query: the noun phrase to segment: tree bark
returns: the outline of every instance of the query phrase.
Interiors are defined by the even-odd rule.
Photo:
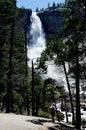
[[[34,70],[33,59],[32,62],[32,116],[35,116],[35,97],[34,84]]]
[[[13,92],[12,79],[12,65],[13,53],[13,49],[14,35],[14,28],[15,20],[16,6],[16,0],[14,0],[14,16],[12,18],[12,24],[11,37],[10,49],[9,56],[9,67],[8,71],[9,69],[8,73],[8,77],[7,90],[7,95],[6,108],[6,113],[13,112]]]
[[[13,51],[13,47],[14,33],[14,21],[15,21],[13,17],[12,20],[12,25],[11,38],[10,50],[9,55],[9,66],[8,77],[7,90],[7,96],[6,109],[6,113],[13,112],[13,92],[12,79],[12,65]]]
[[[80,78],[79,69],[79,63],[78,50],[78,46],[77,44],[76,51],[76,128],[79,130],[81,129],[81,118],[80,105],[80,96],[79,91],[80,93],[79,88],[79,76]]]
[[[70,87],[70,86],[67,74],[65,64],[64,60],[63,62],[63,66],[66,78],[68,88],[70,100],[72,113],[72,123],[74,126],[75,122],[74,111],[72,98]]]
[[[66,97],[64,97],[65,105],[66,117],[66,121],[68,124],[68,119],[67,110],[66,99]]]
[[[27,78],[28,80],[28,66],[27,53],[27,35],[26,37],[27,31],[25,27],[25,51],[26,57],[25,55],[26,59],[26,64],[25,62],[26,66],[26,75],[25,73],[26,77],[26,81],[28,84]],[[27,112],[29,116],[30,114],[29,103],[29,99],[27,87],[27,83],[26,86],[26,102]]]

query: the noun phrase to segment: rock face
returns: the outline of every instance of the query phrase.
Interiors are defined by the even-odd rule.
[[[20,27],[21,28],[22,26],[23,29],[27,29],[27,26],[30,25],[30,17],[32,13],[33,12],[29,9],[20,9],[22,8],[19,9],[20,13],[19,15],[16,19],[16,25],[18,25],[18,29]]]
[[[46,34],[46,36],[50,35],[51,34],[56,34],[61,32],[63,18],[62,17],[62,13],[64,9],[65,8],[57,8],[53,9],[51,8],[49,9],[50,8],[46,9],[37,13],[37,14],[41,20],[42,24],[44,28],[44,30]],[[21,11],[19,12],[21,12],[17,20],[18,23],[19,21],[19,26],[21,26],[26,30],[29,32],[29,31],[30,27],[29,29],[31,23],[30,18],[30,17],[32,13],[33,12],[29,9],[30,10],[26,9],[21,9]]]
[[[60,32],[62,27],[62,20],[63,20],[62,16],[63,8],[58,8],[54,9],[46,9],[43,11],[37,13],[37,14],[41,20],[44,28],[44,30],[47,35],[55,33],[53,34],[55,34]]]

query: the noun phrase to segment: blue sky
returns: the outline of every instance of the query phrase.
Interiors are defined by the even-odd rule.
[[[33,9],[31,10],[35,11],[37,6],[39,8],[37,9],[46,8],[48,7],[48,3],[50,3],[50,7],[54,1],[57,5],[57,3],[62,3],[66,1],[64,0],[17,0],[17,7],[21,7],[24,6],[22,7]]]

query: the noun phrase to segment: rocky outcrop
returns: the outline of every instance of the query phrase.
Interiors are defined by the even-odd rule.
[[[44,28],[44,30],[46,33],[46,34],[50,35],[48,34],[53,34],[54,33],[55,34],[60,32],[62,27],[62,22],[63,18],[62,17],[62,13],[64,9],[65,8],[56,8],[54,9],[46,9],[43,11],[37,13],[37,14],[41,20]]]
[[[30,25],[30,17],[32,13],[32,10],[30,9],[21,9],[20,7],[19,12],[20,12],[17,18],[16,19],[16,27],[17,25],[19,29],[20,28],[22,27],[23,29],[27,29],[27,26]]]

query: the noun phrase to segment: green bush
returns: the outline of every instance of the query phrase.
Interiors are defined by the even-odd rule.
[[[39,111],[38,116],[48,118],[50,118],[50,113],[42,111]]]
[[[83,118],[81,121],[81,123],[82,125],[86,125],[86,118]]]
[[[13,91],[13,95],[14,99],[13,97],[14,102],[13,106],[14,108],[14,112],[17,113],[21,113],[21,109],[23,106],[23,98],[20,94],[15,91]]]
[[[59,111],[56,112],[56,113],[58,121],[65,119],[64,118],[64,114]]]

